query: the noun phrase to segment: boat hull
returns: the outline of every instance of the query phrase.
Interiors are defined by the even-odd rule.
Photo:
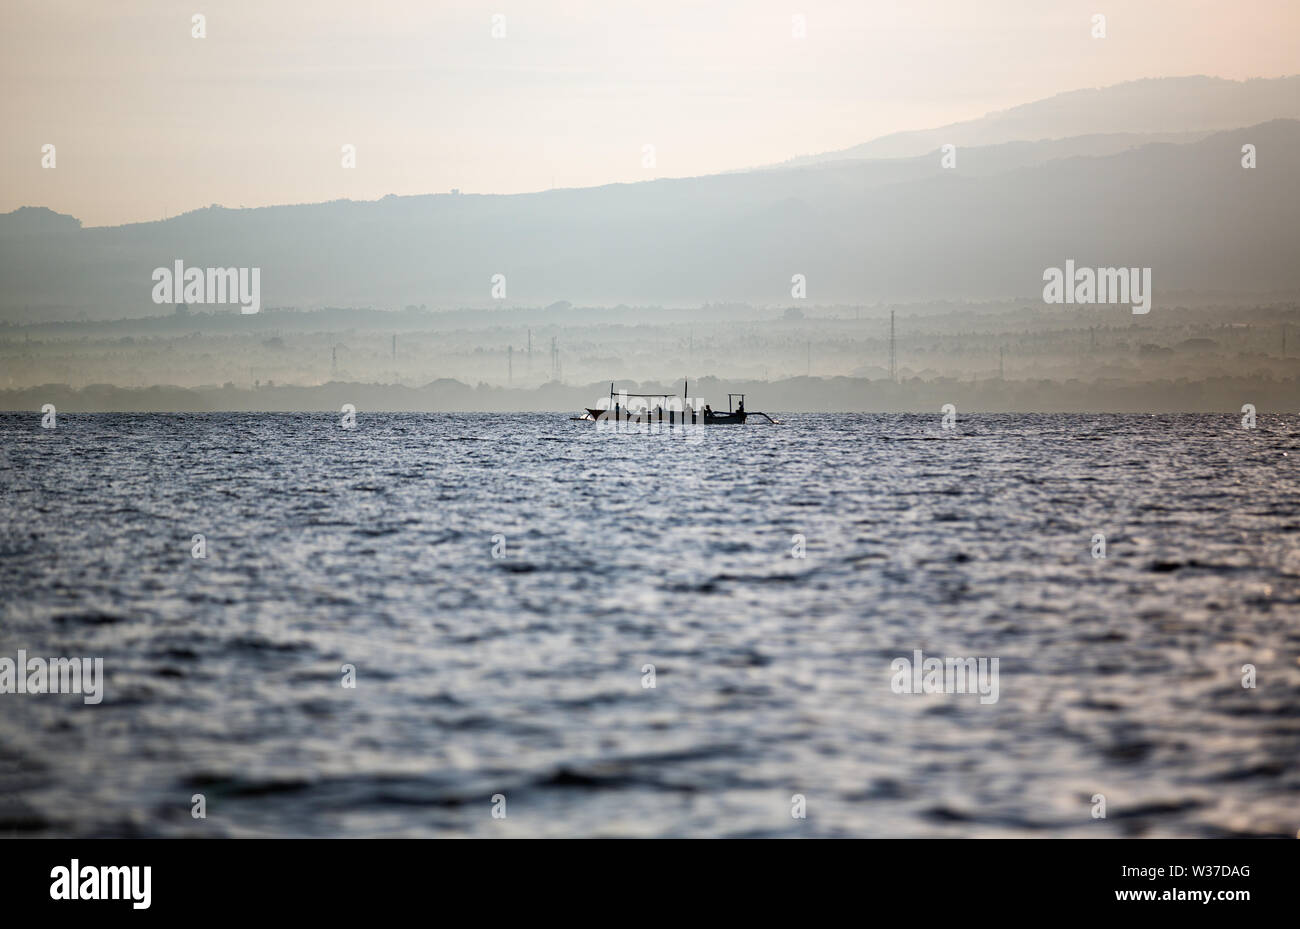
[[[711,414],[695,413],[693,418],[691,412],[671,411],[649,410],[620,411],[617,417],[608,409],[586,408],[587,418],[596,421],[639,423],[661,422],[668,424],[695,424],[712,425],[745,424],[748,413],[715,413]]]

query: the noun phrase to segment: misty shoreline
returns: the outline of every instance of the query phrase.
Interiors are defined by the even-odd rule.
[[[1252,403],[1259,413],[1290,413],[1300,407],[1300,378],[1279,379],[1253,376],[1137,382],[914,378],[896,383],[881,379],[800,377],[770,382],[704,378],[691,382],[690,395],[721,407],[728,393],[746,393],[748,408],[775,413],[936,412],[944,403],[953,403],[964,413],[1239,413],[1243,404]],[[186,388],[162,385],[136,389],[97,384],[78,389],[61,384],[0,391],[0,411],[37,413],[45,403],[53,404],[60,413],[96,413],[337,412],[344,403],[354,404],[360,412],[531,412],[576,413],[609,397],[609,381],[576,386],[551,383],[535,388],[513,388],[440,379],[422,387],[354,382],[332,382],[315,386],[286,386]],[[681,394],[681,384],[617,381],[614,388],[631,392]]]

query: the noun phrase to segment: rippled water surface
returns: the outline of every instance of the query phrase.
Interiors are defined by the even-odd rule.
[[[102,656],[107,680],[103,704],[87,707],[77,695],[0,694],[0,835],[689,835],[710,836],[1291,835],[1300,826],[1300,436],[1290,419],[1263,417],[1252,432],[1234,416],[969,416],[944,433],[937,415],[790,415],[781,426],[711,427],[700,436],[612,434],[561,415],[360,414],[351,432],[326,414],[64,415],[47,431],[36,414],[0,414],[0,655]],[[895,695],[889,663],[918,649],[927,655],[999,657],[999,701],[983,706],[975,695]],[[807,819],[791,818],[791,795],[807,797]],[[207,820],[190,817],[195,793],[206,796]],[[193,535],[206,536],[207,559],[191,557]],[[1107,559],[1091,557],[1095,533],[1106,535]],[[341,687],[343,664],[356,666],[356,689]],[[506,796],[506,819],[491,817],[493,794]],[[1092,818],[1094,794],[1106,796],[1107,818]],[[1242,687],[1244,664],[1256,666],[1257,687]],[[806,538],[806,558],[793,558],[794,535]]]

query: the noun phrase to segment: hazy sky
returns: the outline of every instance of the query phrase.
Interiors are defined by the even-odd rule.
[[[1202,74],[1231,78],[1272,77],[1300,72],[1300,0],[675,0],[483,0],[223,0],[4,1],[0,9],[0,173],[0,212],[24,205],[48,206],[94,225],[150,220],[214,203],[234,207],[447,191],[510,192],[710,173],[854,145],[890,131],[933,127],[1065,91],[1145,77]],[[1091,15],[1107,15],[1107,39],[1090,38]],[[41,146],[57,145],[57,168],[41,169]],[[341,168],[343,144],[356,145],[356,169]],[[206,16],[206,38],[191,37],[193,13]],[[806,17],[807,38],[792,37],[792,15]],[[492,38],[493,14],[505,16],[505,38]],[[655,145],[656,167],[642,167],[645,144]]]

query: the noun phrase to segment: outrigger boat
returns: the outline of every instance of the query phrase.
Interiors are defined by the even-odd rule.
[[[617,421],[633,423],[657,422],[672,425],[708,425],[745,424],[749,416],[761,416],[773,425],[780,423],[764,412],[745,410],[743,393],[728,393],[729,407],[727,413],[715,412],[708,406],[692,406],[687,396],[688,382],[684,382],[684,386],[681,403],[667,404],[668,399],[677,400],[673,394],[641,394],[622,391],[616,392],[611,382],[608,407],[586,408],[583,416],[573,418],[584,421]],[[645,400],[645,405],[632,408],[626,403],[629,398]],[[657,406],[650,404],[651,399],[660,401]]]

